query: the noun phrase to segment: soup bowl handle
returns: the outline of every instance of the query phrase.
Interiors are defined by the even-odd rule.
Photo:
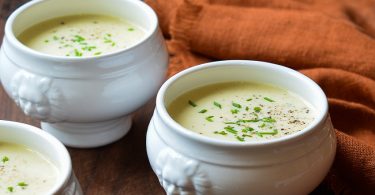
[[[210,194],[211,183],[208,178],[204,171],[200,169],[201,163],[198,161],[187,157],[174,151],[173,149],[169,148],[165,148],[157,155],[156,162],[155,172],[161,184],[165,190],[168,195],[171,194]]]
[[[51,122],[59,122],[64,121],[65,117],[61,109],[61,104],[64,100],[63,95],[60,89],[55,86],[53,86],[54,80],[53,78],[38,75],[30,73],[24,70],[18,70],[14,75],[11,80],[10,85],[10,93],[12,98],[15,102],[23,111],[27,115],[40,120]]]

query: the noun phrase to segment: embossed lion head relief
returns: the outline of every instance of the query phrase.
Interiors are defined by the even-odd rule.
[[[63,99],[61,92],[55,88],[52,87],[52,79],[50,78],[38,76],[28,73],[24,71],[19,71],[13,78],[11,82],[11,94],[17,105],[22,109],[25,114],[44,121],[54,122],[59,121],[64,118],[62,113],[59,108],[60,103]]]
[[[199,170],[200,165],[198,161],[191,159],[181,155],[170,149],[164,149],[159,155],[156,162],[157,166],[156,172],[160,182],[166,191],[168,195],[187,195],[210,194],[211,185],[205,173]]]

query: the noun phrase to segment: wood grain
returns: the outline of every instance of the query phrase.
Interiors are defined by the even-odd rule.
[[[78,149],[68,148],[72,159],[73,167],[75,173],[80,183],[85,194],[94,195],[130,194],[139,195],[151,195],[165,194],[150,166],[147,158],[145,146],[145,139],[147,127],[152,114],[155,100],[151,99],[145,106],[138,110],[135,114],[132,128],[128,134],[120,140],[115,143],[103,147],[92,149]],[[0,120],[10,120],[29,124],[40,127],[40,122],[24,115],[23,113],[8,96],[2,87],[0,87]],[[4,25],[7,18],[15,9],[27,1],[23,0],[0,0],[0,44],[4,33]]]

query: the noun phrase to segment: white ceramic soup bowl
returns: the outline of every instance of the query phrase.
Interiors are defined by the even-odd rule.
[[[79,195],[83,194],[79,183],[76,178],[72,169],[71,159],[67,150],[61,142],[51,135],[47,133],[36,127],[21,123],[9,121],[0,120],[0,142],[4,142],[16,144],[26,146],[26,147],[38,152],[47,158],[57,167],[58,171],[58,175],[56,183],[52,186],[50,190],[47,194],[52,195],[52,194],[71,195]]]
[[[334,159],[336,147],[336,139],[328,113],[328,108],[326,96],[317,84],[297,71],[282,66],[263,62],[234,60],[236,61],[222,61],[204,64],[187,69],[177,74],[166,81],[158,92],[155,111],[149,126],[147,134],[147,153],[151,166],[158,177],[167,194],[218,194],[222,195],[233,194],[239,195],[254,194],[308,194],[324,179]],[[255,142],[231,142],[203,136],[186,129],[173,120],[165,108],[177,97],[185,92],[201,86],[228,81],[247,81],[268,84],[292,91],[310,103],[317,111],[316,119],[304,129],[296,133],[270,140]]]
[[[5,90],[27,115],[42,120],[41,128],[54,135],[66,145],[74,147],[98,147],[116,141],[125,135],[131,127],[131,114],[154,96],[164,80],[168,62],[168,55],[162,35],[158,27],[158,21],[156,15],[152,9],[141,1],[127,0],[36,0],[23,5],[12,14],[7,21],[5,28],[5,35],[0,55],[0,77]],[[92,57],[62,57],[49,55],[30,49],[17,40],[17,36],[27,28],[42,21],[61,16],[79,14],[92,14],[109,15],[124,19],[138,25],[145,30],[145,37],[137,44],[129,48],[105,55]]]

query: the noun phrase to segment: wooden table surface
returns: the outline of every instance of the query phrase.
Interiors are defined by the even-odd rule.
[[[103,147],[92,149],[80,149],[68,148],[72,159],[73,167],[75,173],[85,194],[98,194],[102,195],[117,194],[152,195],[165,194],[158,181],[149,164],[146,153],[145,142],[146,130],[154,108],[155,103],[155,99],[152,99],[143,107],[136,112],[134,118],[132,127],[129,133],[120,140],[112,144]],[[0,120],[8,120],[31,124],[40,128],[40,122],[24,115],[23,113],[9,97],[1,85],[0,90]],[[27,1],[25,0],[0,0],[0,30],[1,44],[4,31],[5,22],[10,13]]]
[[[155,105],[155,99],[153,98],[135,113],[132,127],[129,133],[120,140],[112,144],[103,147],[92,149],[80,149],[68,148],[70,154],[72,159],[73,167],[75,173],[85,194],[94,195],[96,194],[101,195],[123,194],[130,195],[152,195],[165,194],[158,181],[149,164],[146,153],[145,142],[147,127]],[[27,117],[23,113],[9,97],[1,86],[0,89],[0,120],[10,120],[29,124],[40,127],[40,121]],[[0,44],[1,44],[4,31],[5,22],[8,16],[18,7],[28,0],[0,0]],[[325,188],[319,187],[311,194],[325,194],[328,192]]]

